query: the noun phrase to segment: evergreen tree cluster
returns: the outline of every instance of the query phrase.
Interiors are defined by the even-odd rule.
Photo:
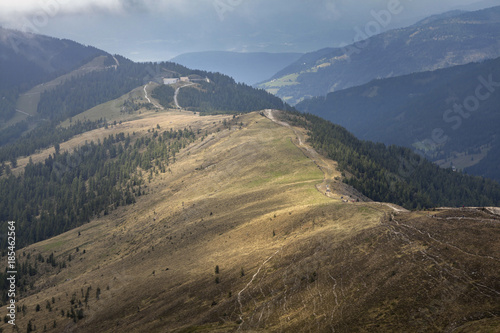
[[[0,162],[11,160],[21,156],[27,156],[35,152],[40,149],[43,149],[62,143],[79,134],[105,126],[106,122],[103,118],[96,121],[91,121],[87,120],[83,122],[79,120],[67,128],[55,126],[53,123],[44,123],[13,143],[0,147]],[[22,133],[21,127],[27,129],[29,124],[26,122],[20,122],[18,133]]]
[[[19,252],[17,259],[17,270],[15,274],[16,278],[16,288],[20,296],[31,289],[33,289],[34,283],[39,272],[44,272],[53,269],[62,269],[67,267],[66,260],[57,260],[53,252],[48,257],[44,257],[40,252],[35,256],[29,252],[27,253],[23,251],[21,256]],[[8,275],[7,273],[0,272],[0,292],[1,290],[0,306],[7,303],[9,299],[7,294],[9,282],[7,279]],[[19,308],[16,312],[20,312]],[[24,308],[23,312],[27,311]]]
[[[231,77],[218,73],[213,73],[197,71],[192,71],[191,75],[209,78],[210,83],[202,80],[196,82],[197,86],[186,87],[180,90],[178,96],[179,105],[189,110],[205,113],[230,112],[248,112],[265,109],[281,109],[286,106],[281,99],[263,90],[254,88],[245,84],[235,82]],[[162,106],[167,108],[173,106],[175,89],[167,85],[161,85],[153,90],[153,97],[157,98]]]
[[[147,68],[145,64],[139,64],[128,61],[124,61],[116,69],[111,68],[101,71],[94,72],[68,80],[68,81],[52,90],[44,92],[41,96],[38,106],[38,114],[43,118],[60,121],[76,115],[92,108],[98,105],[117,98],[129,92],[139,86],[143,83],[143,79],[147,73]]]
[[[11,89],[6,89],[0,90],[0,122],[9,120],[16,112],[16,103],[19,96],[19,91],[15,88]]]
[[[195,139],[195,135],[191,130],[176,131],[166,131],[161,134],[156,130],[149,136],[137,139],[133,142],[131,136],[122,134],[112,135],[100,142],[90,142],[76,149],[71,153],[67,152],[50,155],[43,163],[29,163],[25,168],[24,174],[16,177],[12,175],[0,179],[0,228],[6,228],[7,221],[14,220],[18,226],[18,247],[22,247],[51,237],[79,226],[102,214],[107,214],[116,207],[135,203],[135,197],[145,193],[141,187],[144,183],[142,171],[149,172],[151,181],[153,173],[166,172],[169,165],[175,161],[175,154]],[[6,248],[6,237],[2,234],[0,238],[0,248]]]
[[[0,146],[13,142],[19,138],[20,136],[21,138],[22,133],[28,130],[29,126],[29,122],[25,120],[17,123],[6,128],[1,130],[0,133]]]
[[[375,201],[395,203],[409,209],[429,208],[443,206],[457,207],[468,206],[500,206],[500,186],[497,182],[480,177],[476,177],[447,169],[443,169],[425,159],[408,148],[393,146],[388,147],[383,144],[359,140],[344,128],[310,114],[288,113],[284,115],[288,122],[305,127],[309,130],[310,141],[316,149],[332,159],[338,162],[339,168],[346,176],[344,181]]]
[[[152,96],[159,101],[160,104],[165,107],[173,107],[175,90],[171,85],[161,85],[154,89]]]
[[[231,78],[225,75],[214,73],[210,82],[201,81],[198,87],[187,87],[179,91],[178,100],[180,105],[193,111],[208,112],[226,111],[227,112],[248,112],[266,109],[284,109],[284,102],[279,98],[261,89],[257,89],[242,83],[237,83]]]

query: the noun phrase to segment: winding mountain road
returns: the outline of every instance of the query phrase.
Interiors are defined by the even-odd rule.
[[[145,98],[149,103],[154,105],[156,108],[163,109],[163,107],[159,105],[158,105],[151,100],[148,95],[147,91],[147,87],[149,84],[149,83],[145,85],[143,89],[144,89],[144,92]]]
[[[178,102],[178,94],[181,88],[183,88],[194,85],[196,83],[191,83],[186,85],[178,87],[175,92],[174,96],[174,100],[175,104],[178,109],[182,109]]]
[[[152,104],[152,102],[148,96],[147,92],[147,88],[148,84],[147,83],[144,87],[144,90],[145,98],[148,102]]]

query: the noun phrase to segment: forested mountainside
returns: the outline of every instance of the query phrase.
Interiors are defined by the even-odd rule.
[[[100,55],[107,55],[107,53],[92,46],[86,46],[70,40],[56,38],[35,34],[6,29],[0,27],[0,56],[2,60],[0,64],[0,68],[2,75],[0,82],[0,89],[2,90],[18,86],[25,87],[48,81],[56,75],[61,75],[72,70],[88,61]]]
[[[447,67],[500,57],[500,6],[483,10],[449,17],[442,16],[437,19],[425,20],[420,24],[400,29],[392,30],[370,37],[360,27],[356,33],[356,42],[343,48],[325,49],[305,55],[296,62],[278,73],[266,82],[258,85],[282,98],[287,102],[294,105],[306,98],[325,95],[328,93],[367,83],[378,78],[386,78]],[[357,42],[357,39],[368,39]]]
[[[64,74],[80,66],[94,58],[101,55],[108,55],[105,52],[90,46],[85,46],[72,41],[6,29],[0,27],[0,71],[2,76],[0,82],[0,125],[11,118],[16,113],[16,102],[19,94],[40,83],[47,82],[56,77]]]
[[[453,167],[478,175],[500,180],[498,157],[500,130],[498,126],[500,122],[500,58],[492,60],[387,79],[375,80],[365,85],[331,93],[326,96],[303,101],[296,106],[299,110],[317,115],[345,127],[360,139],[406,146],[416,151],[446,167]],[[436,131],[442,134],[435,136]]]
[[[209,82],[202,80],[198,82],[196,86],[186,86],[179,90],[178,97],[178,102],[184,108],[188,110],[197,111],[205,113],[223,112],[247,112],[269,108],[276,109],[290,108],[281,99],[261,89],[256,89],[243,83],[236,83],[234,79],[228,76],[217,73],[203,73],[209,80]],[[154,90],[153,96],[158,99],[164,107],[173,107],[175,89],[167,85],[161,85]]]
[[[446,206],[454,207],[471,206],[500,206],[500,184],[494,181],[440,168],[408,148],[359,140],[352,134],[342,127],[310,114],[284,113],[284,119],[290,122],[304,127],[309,130],[311,143],[320,152],[338,162],[339,167],[345,177],[344,181],[375,201],[395,203],[409,209],[416,209]]]

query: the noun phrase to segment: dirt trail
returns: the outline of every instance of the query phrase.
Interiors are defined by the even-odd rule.
[[[238,292],[237,297],[239,305],[240,311],[240,313],[239,318],[241,322],[238,328],[238,332],[241,328],[242,327],[244,322],[243,315],[244,314],[242,301],[241,300],[243,291],[244,292],[249,288],[257,276],[265,265],[275,256],[283,249],[281,248],[274,253],[265,260],[260,266],[249,282],[247,284],[242,290]]]
[[[147,89],[148,84],[149,86],[149,83],[145,85],[144,88],[145,99],[150,103],[154,105],[156,108],[163,109],[163,107],[153,102],[148,96]]]
[[[311,159],[324,174],[324,181],[315,187],[322,193],[328,197],[340,200],[344,200],[345,202],[354,201],[370,202],[371,200],[349,186],[340,181],[341,175],[337,168],[337,163],[324,157],[311,147],[307,142],[305,130],[300,128],[294,127],[287,123],[277,119],[275,113],[280,111],[267,109],[262,112],[267,118],[279,125],[289,128],[294,132],[296,139],[292,141],[307,157]]]
[[[495,215],[499,215],[500,217],[500,208],[498,207],[487,207],[486,209],[491,213]]]
[[[396,212],[408,212],[410,211],[406,209],[394,204],[388,203],[380,203],[392,209]]]
[[[174,96],[174,100],[175,104],[178,109],[182,109],[178,102],[178,95],[181,88],[189,87],[190,86],[194,85],[194,83],[191,83],[186,85],[178,87],[175,92]]]
[[[277,119],[275,115],[276,110],[267,109],[263,112],[266,117],[277,124],[292,129],[296,137],[297,142],[293,143],[304,152],[304,154],[312,160],[324,174],[324,181],[320,184],[316,185],[316,188],[322,193],[331,198],[343,200],[345,202],[353,201],[370,202],[374,202],[361,193],[337,179],[341,179],[341,173],[337,170],[337,166],[336,162],[330,160],[321,155],[309,145],[306,142],[306,135],[304,130],[299,128],[294,127],[287,123]],[[397,205],[388,203],[379,203],[392,209],[396,212],[407,212],[409,211]]]
[[[15,110],[15,111],[23,114],[28,116],[32,116],[30,114],[18,109]]]

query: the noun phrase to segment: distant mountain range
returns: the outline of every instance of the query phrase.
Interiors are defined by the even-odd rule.
[[[198,52],[182,54],[170,60],[190,68],[214,72],[219,72],[233,77],[236,81],[252,85],[263,81],[269,78],[273,74],[298,60],[304,54],[300,53],[267,53],[251,52],[247,53],[218,51],[211,51],[207,52]]]
[[[500,180],[500,108],[500,58],[479,63],[456,66],[450,68],[373,81],[368,84],[331,93],[326,96],[303,101],[296,106],[299,110],[317,115],[346,127],[361,139],[407,146],[423,153],[430,159],[444,166],[464,169],[477,174]]]
[[[408,28],[392,30],[342,48],[329,48],[306,54],[294,63],[279,72],[266,82],[257,86],[275,94],[291,104],[295,104],[306,98],[325,95],[328,93],[367,83],[374,79],[393,77],[412,73],[432,70],[494,58],[500,56],[500,6],[478,11],[462,13],[457,11],[428,18]],[[359,29],[357,38],[361,39],[368,36]]]

